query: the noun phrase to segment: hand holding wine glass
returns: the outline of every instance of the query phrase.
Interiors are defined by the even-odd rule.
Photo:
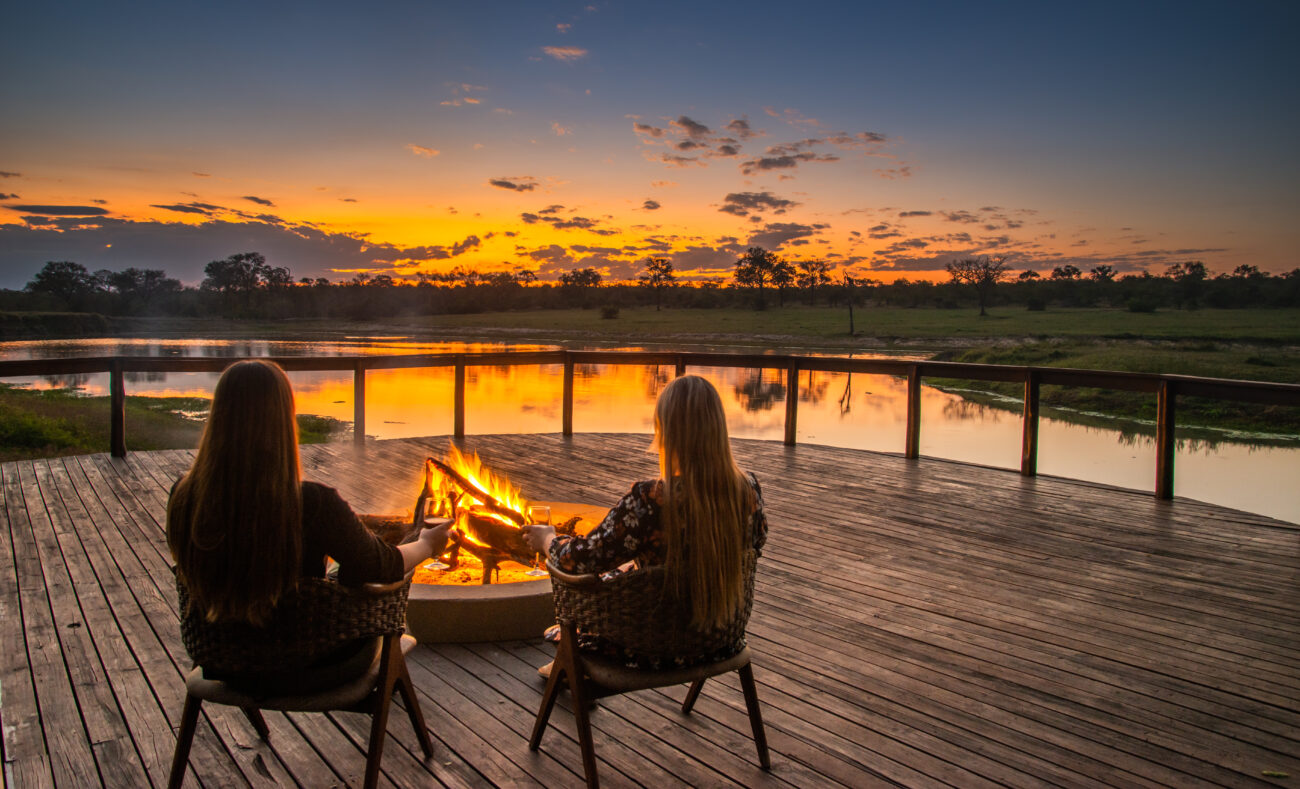
[[[540,567],[542,560],[541,554],[545,549],[555,532],[554,527],[550,525],[551,517],[551,510],[549,506],[536,505],[527,507],[526,514],[530,525],[525,527],[525,538],[536,552],[532,568],[525,573],[530,576],[543,576],[548,573]]]

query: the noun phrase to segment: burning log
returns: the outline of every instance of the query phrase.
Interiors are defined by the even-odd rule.
[[[459,550],[463,549],[476,557],[483,563],[484,569],[483,583],[491,583],[491,576],[501,561],[512,561],[525,565],[531,565],[537,556],[528,543],[519,527],[506,524],[495,518],[470,512],[451,534],[452,548],[448,563],[450,567],[457,567]],[[576,516],[555,528],[558,534],[573,534],[581,518]]]
[[[524,508],[526,503],[508,483],[483,470],[477,457],[468,460],[452,447],[451,461],[467,469],[462,471],[452,464],[430,457],[426,458],[424,486],[417,499],[412,524],[412,532],[416,534],[430,517],[450,517],[457,523],[451,534],[451,549],[446,563],[452,568],[458,566],[459,553],[462,549],[480,559],[484,568],[482,583],[490,583],[500,561],[512,561],[525,565],[532,565],[537,557],[525,539],[521,527],[527,523],[527,516],[476,482],[481,477],[504,497]],[[557,533],[572,534],[580,518],[576,516],[557,528]]]

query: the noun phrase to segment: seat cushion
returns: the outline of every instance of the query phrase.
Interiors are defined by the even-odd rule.
[[[697,680],[719,675],[740,669],[750,663],[750,654],[747,647],[732,657],[722,661],[668,670],[652,671],[626,667],[619,662],[593,655],[581,654],[583,668],[594,683],[611,692],[624,692],[689,683]]]
[[[187,694],[206,701],[234,706],[287,711],[322,711],[349,708],[363,701],[376,686],[380,670],[382,639],[375,639],[374,646],[358,653],[359,657],[338,664],[312,668],[293,678],[291,692],[278,692],[272,683],[257,680],[250,684],[237,681],[206,679],[201,666],[196,666],[186,678]],[[404,634],[399,641],[404,656],[418,643],[413,637]],[[364,658],[368,660],[358,668],[358,661]]]

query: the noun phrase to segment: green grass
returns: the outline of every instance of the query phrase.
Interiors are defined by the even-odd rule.
[[[1020,306],[998,306],[982,319],[974,309],[854,308],[856,334],[849,335],[846,308],[790,306],[763,310],[621,308],[617,318],[604,319],[599,308],[418,317],[385,322],[196,320],[171,318],[133,320],[134,332],[146,336],[336,339],[341,335],[404,335],[427,340],[488,340],[522,344],[541,343],[580,347],[594,343],[732,347],[736,349],[778,348],[785,352],[826,351],[837,353],[901,350],[955,361],[1179,374],[1246,380],[1300,383],[1300,309],[1160,311],[1151,314],[1099,308],[1028,310]],[[106,451],[109,427],[107,398],[84,398],[65,390],[37,393],[0,386],[0,459]],[[206,411],[206,399],[128,397],[128,442],[131,450],[196,446],[202,425],[178,413]],[[1180,398],[1178,422],[1300,436],[1300,408],[1277,408]],[[1044,387],[1043,406],[1153,420],[1154,397],[1095,389]],[[301,414],[300,429],[303,443],[326,440],[346,430],[347,423]],[[1019,399],[1020,386],[980,383],[977,387]],[[971,382],[945,382],[952,387],[971,388]],[[1088,417],[1074,414],[1071,421],[1088,421]]]
[[[792,305],[760,311],[733,308],[697,309],[622,307],[617,318],[603,319],[599,308],[442,315],[400,318],[384,322],[346,322],[335,320],[239,321],[166,318],[133,320],[133,333],[148,336],[231,337],[308,339],[372,333],[402,333],[426,338],[463,339],[467,335],[504,341],[581,344],[587,342],[641,343],[704,342],[721,345],[777,344],[793,347],[877,347],[893,345],[948,347],[980,344],[989,340],[1090,339],[1197,340],[1275,345],[1300,344],[1300,309],[1162,311],[1146,314],[1103,308],[1053,308],[1039,312],[1011,305],[994,307],[984,319],[973,309],[894,308],[858,307],[854,310],[855,335],[849,335],[846,307]]]
[[[1300,350],[1293,346],[1258,347],[1203,341],[1160,342],[1074,341],[1051,341],[940,352],[935,359],[980,364],[1005,364],[1173,374],[1300,384]],[[1178,398],[1178,424],[1269,434],[1300,435],[1300,407],[1268,406],[1199,398]],[[1100,413],[1150,422],[1156,418],[1156,401],[1154,395],[1089,388],[1044,386],[1039,393],[1043,407]],[[1022,397],[1024,388],[1018,384],[937,380],[930,382],[947,389],[972,387],[1013,398]],[[1010,404],[988,399],[988,403],[1010,409]]]
[[[70,389],[33,391],[0,384],[0,461],[104,452],[108,451],[110,438],[109,397],[85,397]],[[178,397],[127,397],[126,402],[128,449],[145,450],[197,447],[204,423],[193,416],[205,414],[211,402],[204,398]],[[330,440],[350,427],[349,423],[314,415],[298,415],[301,443],[317,443]]]
[[[1265,344],[1300,343],[1300,310],[1167,310],[1143,315],[1118,309],[1055,309],[1037,312],[1010,306],[995,308],[984,319],[969,309],[854,308],[855,337],[848,334],[847,309],[798,305],[760,311],[740,309],[683,309],[623,308],[616,319],[602,319],[599,310],[567,310],[434,316],[402,320],[399,325],[415,330],[443,329],[526,332],[532,335],[632,341],[668,341],[685,337],[723,342],[752,342],[779,338],[846,345],[941,339],[946,344],[968,344],[988,339],[1069,338],[1232,341]]]

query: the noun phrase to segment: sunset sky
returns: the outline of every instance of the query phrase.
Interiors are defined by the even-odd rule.
[[[0,45],[0,287],[21,288],[47,260],[75,260],[90,269],[158,268],[197,285],[207,261],[254,250],[300,277],[350,278],[359,271],[407,276],[417,271],[531,269],[543,279],[591,265],[613,280],[634,277],[648,255],[666,256],[686,276],[726,274],[747,246],[761,245],[791,260],[818,259],[882,280],[937,276],[955,256],[1006,255],[1014,269],[1109,264],[1124,272],[1201,259],[1215,274],[1248,263],[1277,274],[1300,266],[1300,81],[1294,42],[1300,8],[1293,0],[1229,2],[947,3],[306,2],[170,2],[10,4]]]

